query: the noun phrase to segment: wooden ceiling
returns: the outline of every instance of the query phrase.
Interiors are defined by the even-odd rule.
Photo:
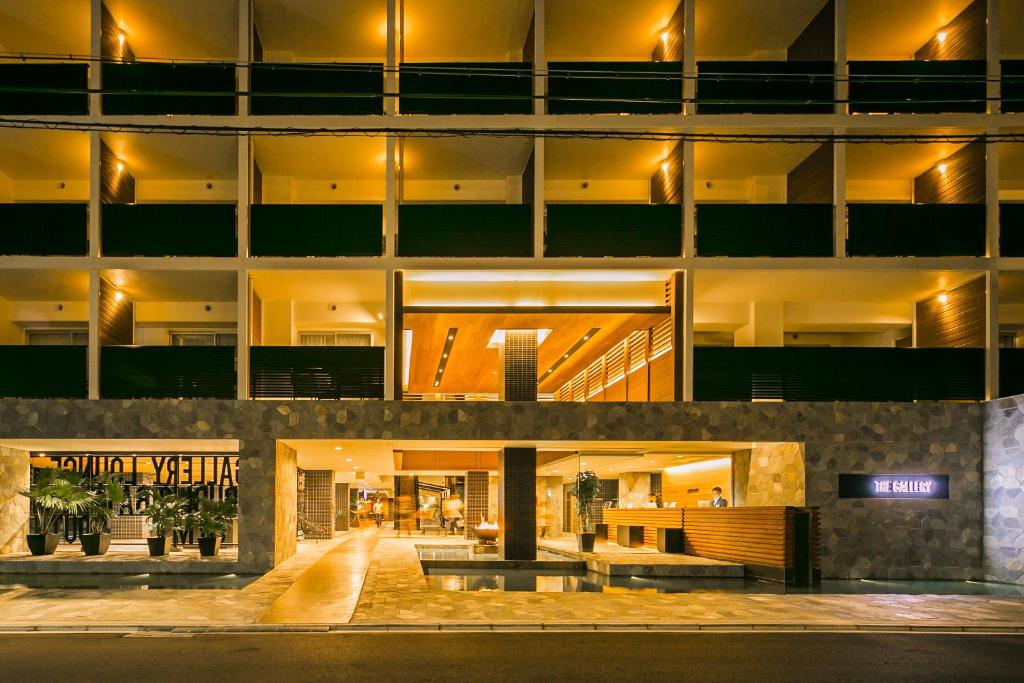
[[[553,330],[538,349],[538,374],[542,375],[593,327],[600,330],[538,386],[541,393],[552,392],[634,330],[651,328],[666,318],[669,313],[662,309],[591,311],[568,311],[518,312],[507,309],[475,312],[412,312],[407,309],[404,315],[404,328],[413,332],[408,391],[412,393],[498,393],[498,350],[486,347],[496,329],[548,329]],[[436,388],[433,383],[449,328],[458,329],[441,384]]]

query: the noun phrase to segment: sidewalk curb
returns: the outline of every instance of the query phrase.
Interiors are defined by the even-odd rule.
[[[334,633],[369,633],[566,632],[735,633],[773,632],[804,633],[836,632],[966,634],[1024,634],[1024,622],[983,624],[824,623],[820,624],[766,623],[659,623],[652,624],[563,622],[471,624],[467,623],[378,623],[349,624],[233,624],[211,625],[108,625],[38,624],[0,624],[0,635],[35,634],[103,633],[120,635],[144,633],[235,635],[257,634]]]

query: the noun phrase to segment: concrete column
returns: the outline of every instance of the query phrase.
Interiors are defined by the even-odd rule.
[[[986,401],[1000,397],[999,382],[999,317],[998,313],[999,299],[999,271],[987,271],[985,277],[986,297],[985,301],[986,309],[985,366],[985,389]]]
[[[385,372],[385,398],[391,400],[401,400],[403,396],[404,364],[404,280],[402,271],[387,271],[386,306],[386,329]]]
[[[847,112],[848,84],[846,80],[847,72],[847,0],[835,0],[835,44],[834,49],[836,85],[835,90],[836,103],[833,113],[842,114]]]
[[[685,331],[686,271],[675,271],[670,278],[670,287],[671,295],[670,299],[672,323],[671,334],[673,361],[673,401],[683,401],[683,393],[685,365]]]
[[[834,220],[833,224],[834,246],[834,256],[841,258],[846,257],[847,222],[846,217],[846,151],[847,147],[845,142],[835,142],[833,146],[833,190]],[[844,134],[846,129],[837,129],[835,133]]]
[[[685,7],[683,58],[683,65],[684,81],[683,85],[684,107],[684,114],[696,114],[695,96],[696,92],[696,53],[695,8],[696,2],[692,0],[686,0]]]
[[[533,203],[533,258],[540,258],[544,256],[546,222],[544,182],[545,174],[545,138],[539,137],[534,139],[534,194],[532,199]]]
[[[102,138],[100,132],[92,130],[89,134],[90,144],[89,169],[89,203],[88,226],[89,255],[94,258],[101,256],[101,212],[102,208],[101,191]]]
[[[0,446],[0,555],[12,553],[27,552],[26,535],[29,531],[29,518],[30,510],[28,498],[18,495],[18,491],[28,488],[30,481],[30,455],[28,451]]]
[[[238,140],[237,177],[237,193],[236,197],[237,209],[237,220],[236,229],[238,248],[238,256],[245,258],[249,256],[250,216],[252,165],[252,155],[251,138],[247,135],[239,135]]]
[[[254,19],[251,13],[252,0],[238,0],[239,23],[238,28],[238,50],[237,87],[239,92],[248,93],[250,85],[250,72],[249,65],[251,61],[252,33],[252,23]],[[250,102],[248,95],[241,95],[237,98],[238,116],[249,116]]]
[[[386,0],[387,26],[385,70],[385,89],[384,110],[386,114],[397,114],[397,99],[394,95],[398,92],[397,81],[397,72],[398,64],[397,55],[398,19],[397,0]],[[393,167],[390,163],[389,168]]]
[[[101,115],[101,96],[99,92],[102,86],[101,79],[101,63],[99,59],[102,52],[102,10],[103,4],[102,0],[91,0],[90,7],[90,57],[97,60],[89,63],[89,73],[88,86],[90,93],[88,97],[89,103],[89,112],[91,116],[96,117]],[[98,155],[94,158],[98,160]]]
[[[538,73],[546,73],[547,68],[545,44],[546,8],[546,0],[534,0],[534,43],[533,66],[535,76],[533,80],[534,106],[534,115],[543,115],[545,112],[546,76],[537,76]],[[541,252],[535,251],[535,256],[540,256]]]
[[[695,243],[696,226],[695,221],[695,189],[694,144],[692,140],[682,141],[683,152],[683,256],[690,258],[696,256]]]
[[[389,135],[386,140],[386,164],[384,216],[384,237],[385,241],[384,254],[388,257],[395,257],[397,244],[397,209],[398,199],[397,176],[398,170],[397,149],[398,143],[397,138]]]
[[[748,324],[738,329],[735,334],[735,346],[780,347],[784,345],[784,306],[782,302],[751,302],[749,308],[749,315]]]
[[[101,283],[99,271],[94,269],[89,271],[89,294],[88,307],[89,313],[88,332],[87,367],[88,383],[88,399],[100,399],[100,331],[99,308]]]
[[[530,447],[503,448],[498,455],[499,489],[499,546],[502,559],[511,560],[536,560],[536,448]]]
[[[986,143],[985,189],[986,199],[986,255],[991,258],[1000,257],[1000,235],[999,196],[999,143]],[[997,134],[999,129],[993,128],[986,131],[990,134]]]
[[[987,0],[987,37],[986,41],[987,77],[986,96],[988,100],[988,107],[987,111],[991,114],[1001,114],[1001,79],[1000,56],[1000,0]]]
[[[685,281],[682,293],[681,367],[682,387],[681,401],[694,401],[694,283],[695,273],[693,269],[689,269],[682,274]]]
[[[243,269],[237,272],[236,311],[236,363],[237,367],[236,388],[236,399],[245,400],[249,398],[249,362],[251,341],[252,337],[251,330],[251,296],[249,276],[248,272]]]
[[[272,439],[241,441],[238,461],[239,481],[239,506],[240,510],[238,526],[240,570],[245,573],[262,573],[268,571],[293,555],[296,550],[297,499],[297,478],[296,451]]]

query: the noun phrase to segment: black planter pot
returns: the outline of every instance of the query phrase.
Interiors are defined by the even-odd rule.
[[[172,540],[171,536],[164,536],[160,537],[154,537],[146,538],[150,556],[155,557],[166,556],[170,552],[172,544]]]
[[[217,556],[219,552],[221,544],[221,537],[199,537],[198,542],[201,557],[210,557]]]
[[[60,538],[59,534],[48,533],[44,534],[27,534],[27,545],[32,555],[37,556],[51,555],[54,554],[59,544]]]
[[[97,556],[106,554],[109,548],[111,542],[111,538],[110,534],[98,533],[93,534],[82,534],[80,538],[83,552],[89,556]]]
[[[580,533],[578,536],[578,544],[580,552],[593,552],[596,538],[596,533]]]

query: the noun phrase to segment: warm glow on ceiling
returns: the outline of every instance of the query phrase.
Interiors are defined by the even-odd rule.
[[[732,461],[729,457],[713,459],[694,463],[688,463],[664,468],[664,472],[675,474],[686,474],[712,470],[730,466]]]

